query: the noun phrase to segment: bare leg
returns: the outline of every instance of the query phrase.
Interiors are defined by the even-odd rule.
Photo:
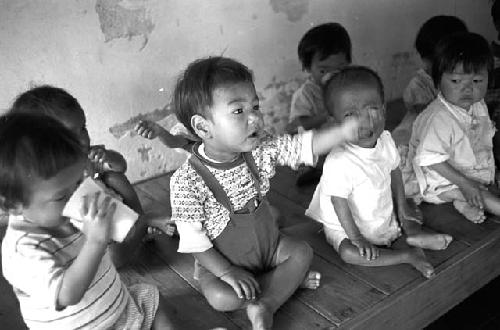
[[[165,304],[161,295],[160,295],[159,299],[159,303],[158,307],[152,327],[153,330],[163,330],[161,329],[169,330],[174,329],[174,325],[169,318],[165,308]]]
[[[484,214],[484,210],[478,208],[468,203],[459,189],[454,189],[440,194],[439,197],[441,200],[449,202],[453,202],[455,209],[467,219],[475,223],[479,223],[483,222],[486,218]]]
[[[431,233],[427,232],[422,228],[421,224],[415,221],[409,220],[402,220],[401,222],[404,232],[406,236],[406,241],[408,245],[420,248],[434,250],[441,250],[446,249],[453,239],[451,235],[438,233]]]
[[[308,281],[309,269],[313,256],[313,251],[307,243],[286,236],[282,236],[279,243],[276,254],[276,267],[270,271],[258,277],[261,289],[261,295],[257,301],[248,305],[247,312],[252,323],[254,329],[270,329],[272,326],[272,316],[276,311],[296,290],[302,284]],[[311,282],[319,281],[314,274],[314,280]]]
[[[206,298],[208,302],[215,310],[222,311],[232,311],[241,309],[247,306],[248,301],[242,298],[239,298],[234,290],[231,286],[208,271],[205,270],[199,280],[200,287],[203,294]]]
[[[408,248],[400,250],[383,248],[379,249],[379,256],[373,260],[368,260],[359,254],[358,248],[353,245],[349,239],[344,239],[339,246],[339,253],[342,259],[347,263],[364,266],[373,266],[373,267],[394,265],[407,263],[413,266],[417,270],[422,273],[423,277],[429,278],[434,275],[434,268],[427,260],[423,251],[419,248]]]

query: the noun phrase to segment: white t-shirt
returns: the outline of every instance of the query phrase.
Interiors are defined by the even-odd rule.
[[[409,146],[409,156],[412,162],[421,193],[424,200],[434,203],[441,203],[437,195],[458,187],[429,168],[430,165],[446,162],[465,176],[485,184],[491,183],[494,179],[495,168],[492,147],[492,138],[494,134],[494,127],[489,117],[485,101],[475,102],[468,111],[448,103],[440,93],[437,98],[418,116],[414,124]]]
[[[347,199],[355,223],[363,236],[373,244],[385,245],[399,235],[399,227],[393,212],[393,205],[391,187],[391,171],[397,168],[400,160],[395,144],[389,132],[385,130],[379,138],[374,148],[363,148],[349,143],[344,150],[331,152],[326,159],[323,170],[323,174],[305,214],[322,223],[330,229],[344,231],[335,212],[331,197],[335,196]]]

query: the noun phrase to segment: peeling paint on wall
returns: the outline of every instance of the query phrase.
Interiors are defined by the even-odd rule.
[[[153,31],[154,25],[149,15],[145,6],[145,1],[137,0],[96,0],[95,9],[98,15],[101,29],[105,37],[105,42],[120,38],[126,38],[130,39],[135,36],[142,36],[144,39],[141,50],[147,45],[149,34]]]
[[[294,22],[299,21],[304,15],[308,13],[308,0],[270,0],[270,4],[274,12],[279,13],[285,13],[289,21]]]
[[[122,123],[113,126],[109,128],[109,132],[116,138],[119,139],[124,136],[129,132],[131,136],[135,136],[134,127],[142,120],[148,120],[156,122],[170,115],[173,115],[173,111],[171,108],[170,103],[161,109],[156,109],[151,112],[144,114],[140,114],[133,117]]]

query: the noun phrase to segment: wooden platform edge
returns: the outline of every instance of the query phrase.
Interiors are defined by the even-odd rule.
[[[500,231],[497,230],[489,234],[487,238],[478,243],[463,254],[459,254],[446,261],[438,270],[437,276],[431,279],[412,283],[412,287],[407,287],[385,299],[366,311],[358,315],[354,319],[344,322],[338,329],[421,329],[456,305],[500,274]]]

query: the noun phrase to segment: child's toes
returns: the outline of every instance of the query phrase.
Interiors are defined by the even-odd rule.
[[[321,273],[314,271],[310,270],[306,275],[303,282],[300,287],[303,288],[311,289],[315,289],[319,287],[320,285],[321,277]]]

